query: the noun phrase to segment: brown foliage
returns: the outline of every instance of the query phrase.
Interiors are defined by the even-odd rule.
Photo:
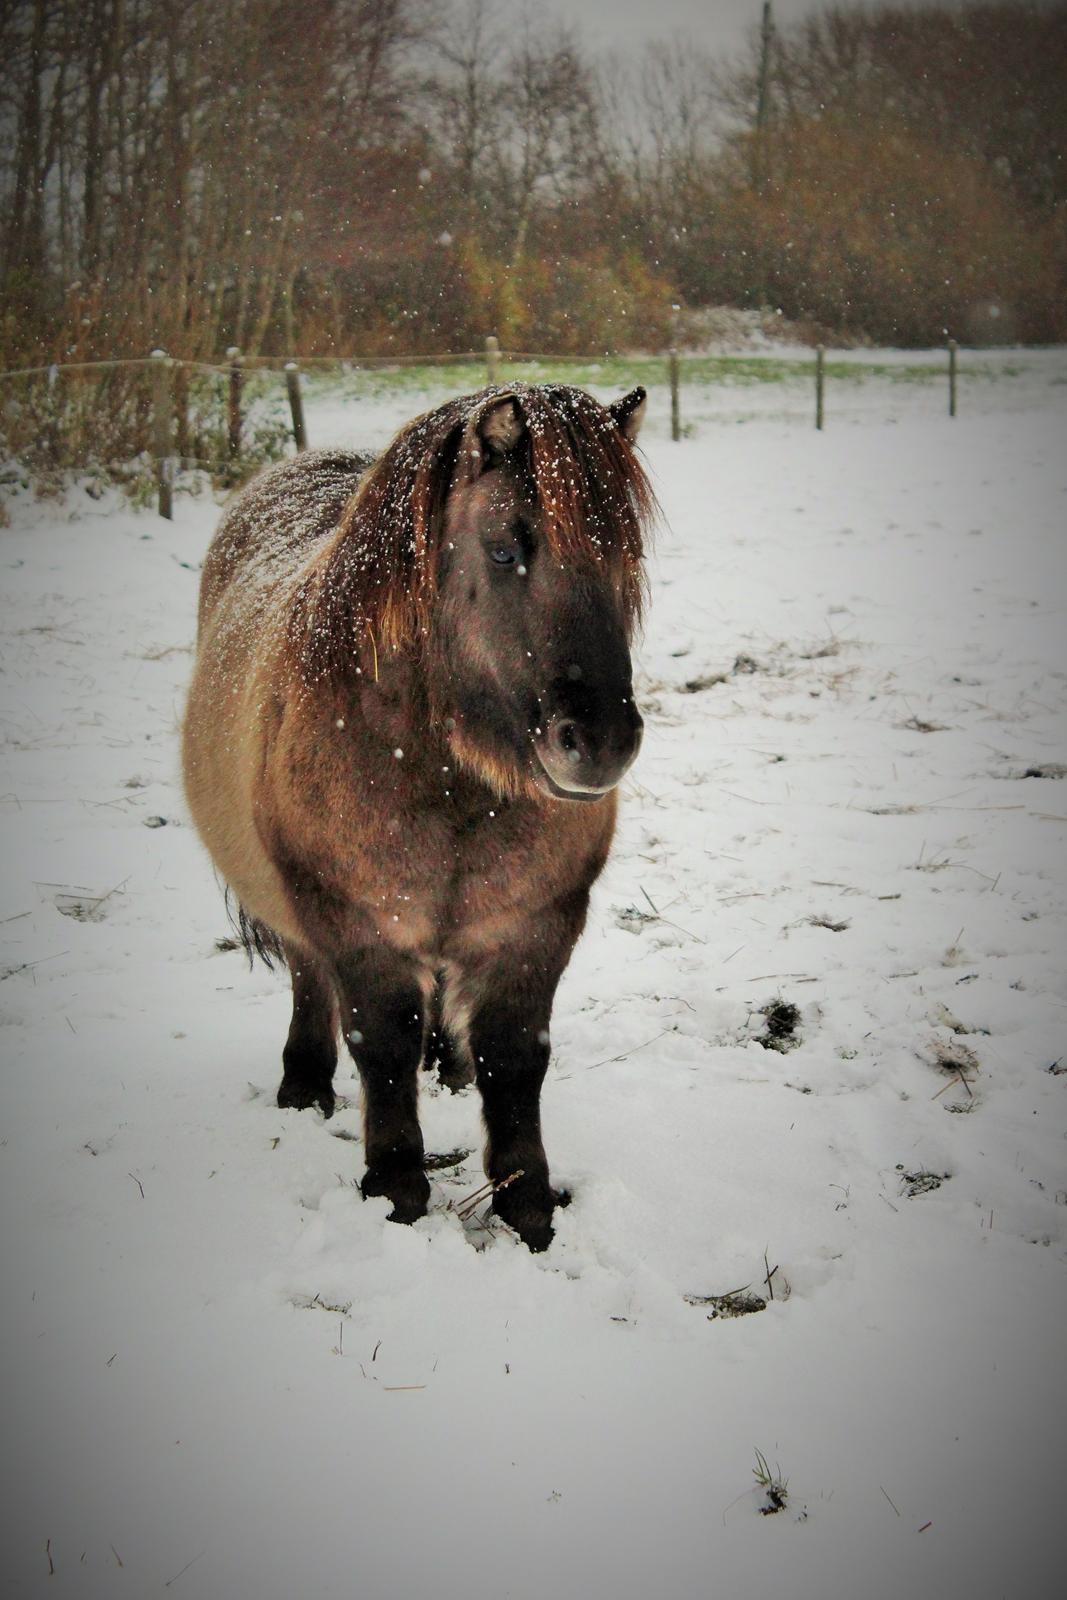
[[[726,189],[715,211],[713,226],[718,252],[716,272],[724,297],[780,305],[787,315],[888,343],[909,345],[937,343],[952,335],[966,342],[1037,340],[1067,336],[1067,320],[1057,306],[1056,233],[1052,224],[1021,205],[980,160],[960,152],[946,153],[898,123],[848,120],[839,116],[799,121],[776,134],[771,177],[757,190],[741,175]]]
[[[268,0],[31,0],[0,10],[0,366],[144,354],[157,345],[184,359],[216,360],[230,343],[250,354],[417,354],[475,347],[492,331],[508,346],[573,354],[666,343],[672,303],[772,305],[836,331],[905,343],[957,338],[1063,338],[1067,274],[1067,96],[1063,92],[1067,5],[985,0],[966,5],[831,6],[774,37],[764,126],[753,133],[758,57],[722,70],[680,41],[652,46],[632,73],[595,70],[573,34],[499,0]]]

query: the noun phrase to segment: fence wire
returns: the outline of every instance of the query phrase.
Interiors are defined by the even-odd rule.
[[[246,355],[232,347],[218,363],[172,356],[160,349],[145,356],[49,363],[0,371],[0,390],[9,422],[0,441],[7,453],[44,477],[68,470],[101,470],[127,480],[136,461],[155,476],[160,514],[170,516],[174,479],[179,470],[204,469],[233,484],[251,467],[284,453],[287,442],[307,448],[300,375],[331,369],[344,374],[483,365],[489,384],[507,380],[506,368],[598,369],[618,363],[633,378],[670,392],[670,437],[678,441],[693,430],[682,418],[686,373],[707,389],[747,379],[761,366],[782,383],[811,382],[813,426],[823,428],[827,384],[848,373],[855,379],[865,352],[839,353],[833,366],[820,346],[803,355],[773,351],[707,357],[670,350],[658,356],[614,356],[606,352],[564,355],[504,349],[490,336],[483,349],[420,355]],[[247,380],[273,376],[284,377],[292,424],[258,419],[256,435],[249,434],[253,415],[245,390]],[[915,356],[913,368],[947,380],[947,414],[957,414],[957,344],[949,340],[937,363]],[[98,377],[89,393],[60,381],[68,376]],[[130,384],[105,390],[112,375],[130,374]],[[208,392],[192,390],[190,379],[208,383]],[[20,397],[16,379],[28,385]]]

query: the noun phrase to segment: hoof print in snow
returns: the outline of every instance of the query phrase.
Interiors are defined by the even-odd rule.
[[[945,1107],[945,1110],[970,1110],[974,1105],[974,1091],[971,1087],[981,1071],[981,1063],[970,1046],[955,1038],[931,1038],[926,1049],[926,1059],[935,1067],[949,1077],[949,1082],[944,1085],[949,1089],[949,1083],[955,1083],[965,1092],[965,1101]],[[936,1092],[944,1095],[944,1089]]]
[[[800,1020],[800,1009],[793,1003],[777,998],[761,1009],[760,1013],[766,1020],[766,1031],[757,1040],[766,1049],[772,1049],[783,1053],[794,1048],[801,1042],[797,1031]]]
[[[1062,779],[1067,776],[1067,764],[1051,762],[1032,765],[1024,769],[1022,773],[1013,775],[1024,779]]]
[[[333,1302],[322,1298],[317,1292],[314,1296],[300,1295],[290,1296],[290,1304],[297,1309],[321,1311],[344,1317],[350,1314],[353,1304],[349,1301],[341,1301]]]
[[[629,906],[615,912],[615,921],[617,926],[633,933],[640,933],[644,926],[657,920],[655,916],[635,906]]]
[[[973,1084],[980,1073],[980,1063],[974,1051],[957,1037],[949,1039],[934,1037],[929,1043],[925,1052],[921,1052],[931,1065],[947,1076],[948,1081],[933,1098],[937,1098],[954,1084],[963,1092],[963,1097],[954,1102],[945,1104],[945,1109],[956,1114],[973,1110],[976,1100]]]
[[[708,1321],[733,1319],[765,1310],[768,1302],[762,1297],[744,1288],[717,1295],[686,1295],[685,1299],[688,1304],[706,1308]]]
[[[923,1194],[932,1192],[940,1188],[942,1183],[950,1179],[951,1173],[936,1173],[922,1169],[912,1172],[905,1171],[902,1164],[898,1164],[897,1171],[901,1174],[902,1194],[908,1198],[913,1198]]]
[[[158,829],[169,825],[168,819],[160,815],[154,815],[143,819],[143,826],[152,829]]]
[[[438,1171],[458,1167],[472,1154],[472,1150],[456,1148],[450,1151],[439,1153],[426,1153],[424,1160],[424,1168],[428,1171]]]
[[[83,923],[98,923],[105,920],[107,914],[106,903],[114,891],[100,896],[81,896],[68,893],[57,894],[54,899],[55,908],[63,915]]]
[[[733,678],[740,676],[754,675],[768,670],[764,665],[747,653],[738,653],[729,669],[711,671],[699,674],[678,684],[664,681],[656,684],[656,688],[670,690],[689,695],[699,694],[728,683]],[[674,652],[675,657],[686,652]]]
[[[968,1025],[962,1021],[942,1003],[938,1002],[931,1013],[930,1020],[936,1024],[947,1028],[957,1036],[970,1035],[981,1035],[988,1036],[990,1030],[986,1028]]]
[[[954,1077],[976,1076],[980,1070],[980,1063],[974,1050],[957,1038],[945,1039],[935,1037],[930,1042],[928,1049],[928,1058],[934,1067]]]
[[[727,682],[728,675],[724,673],[715,673],[696,677],[685,682],[682,686],[682,692],[686,694],[697,694]]]

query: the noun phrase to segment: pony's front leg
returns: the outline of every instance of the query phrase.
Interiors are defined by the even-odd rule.
[[[424,989],[416,965],[409,959],[380,948],[357,950],[336,963],[336,982],[341,1007],[342,1029],[361,1078],[363,1094],[364,1145],[367,1170],[361,1185],[364,1197],[385,1196],[394,1204],[389,1220],[410,1224],[426,1213],[430,1189],[424,1170],[424,1147],[417,1111],[417,1080],[426,1026]]]
[[[496,1186],[492,1208],[534,1252],[546,1249],[553,1238],[552,1212],[566,1198],[552,1189],[541,1133],[540,1094],[550,1055],[548,1031],[553,997],[563,963],[547,971],[524,952],[505,964],[501,963],[481,989],[480,999],[472,1006],[468,1039],[482,1101],[487,1134],[485,1171]]]

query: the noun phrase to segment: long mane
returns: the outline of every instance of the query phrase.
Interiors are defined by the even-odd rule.
[[[376,651],[415,650],[427,635],[436,595],[437,563],[447,498],[458,475],[475,472],[477,461],[460,457],[478,452],[477,423],[492,406],[513,398],[525,424],[519,458],[542,512],[543,534],[552,553],[564,561],[613,560],[621,563],[627,615],[636,621],[643,602],[643,533],[657,512],[655,497],[636,453],[609,411],[581,390],[569,386],[516,384],[489,388],[473,396],[453,400],[409,423],[366,474],[331,537],[303,578],[293,619],[299,636],[295,641],[306,673],[315,678],[349,670],[364,644]]]

